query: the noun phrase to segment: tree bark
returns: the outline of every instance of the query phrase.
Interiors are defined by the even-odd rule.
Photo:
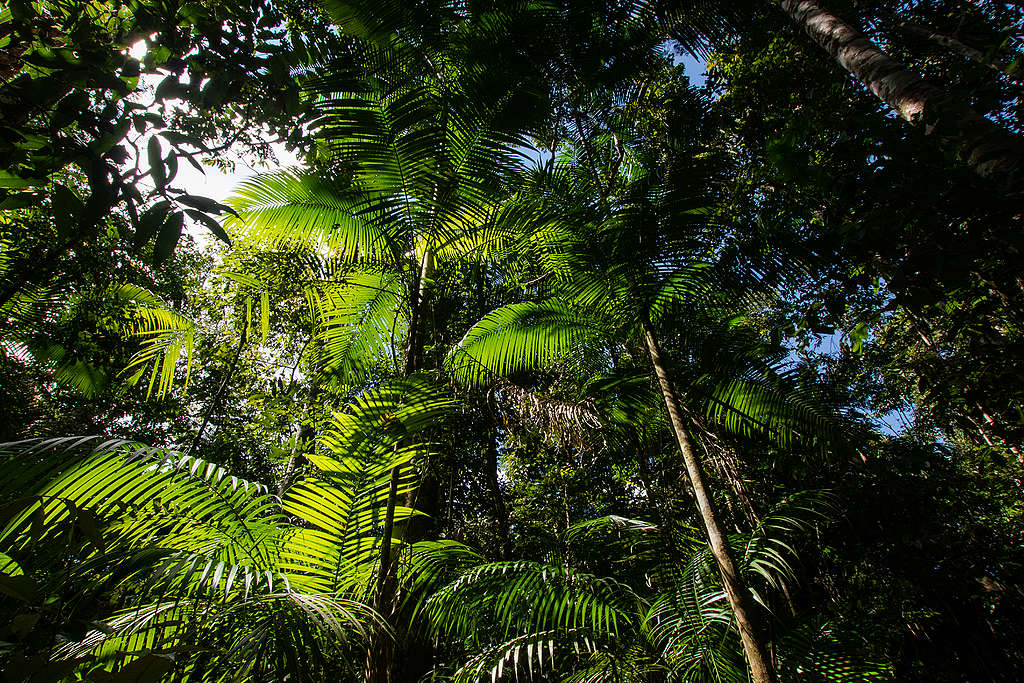
[[[940,145],[955,152],[957,158],[982,177],[1017,188],[1024,144],[1020,139],[916,74],[881,50],[858,30],[814,0],[774,0],[778,5],[818,44],[903,119],[916,126],[924,126],[926,133],[938,140]]]
[[[501,560],[509,559],[511,548],[509,517],[498,477],[498,431],[495,425],[487,446],[487,477],[500,538]]]
[[[684,466],[695,496],[699,514],[706,528],[710,548],[719,570],[732,611],[736,620],[754,683],[773,683],[776,679],[771,659],[756,620],[756,604],[737,567],[726,535],[723,531],[705,480],[705,476],[691,437],[675,388],[668,373],[660,348],[649,321],[643,319],[642,326],[649,356],[663,396],[670,420],[683,460]]]
[[[314,378],[309,386],[306,414],[298,433],[295,446],[290,456],[278,485],[278,496],[282,497],[291,485],[304,459],[303,453],[307,452],[316,437],[317,430],[312,421],[315,415],[315,408],[319,393],[319,388]]]
[[[391,546],[394,533],[394,520],[398,485],[401,473],[401,467],[394,467],[391,471],[388,499],[381,545],[380,560],[376,582],[376,592],[373,609],[385,620],[390,620],[393,611],[395,587],[392,570]],[[389,634],[378,631],[371,639],[364,678],[365,683],[388,683],[392,680],[391,671],[394,660],[394,643]]]

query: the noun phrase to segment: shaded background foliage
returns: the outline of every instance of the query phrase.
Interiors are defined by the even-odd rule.
[[[392,605],[379,601],[391,578],[369,579],[364,596],[397,636],[390,676],[487,677],[501,653],[558,645],[541,680],[639,680],[653,675],[712,680],[707,663],[720,656],[719,680],[746,680],[745,664],[711,565],[698,572],[703,536],[642,345],[623,319],[653,301],[641,258],[658,284],[686,272],[679,264],[714,264],[717,292],[672,302],[655,320],[720,512],[731,538],[746,538],[798,491],[830,490],[834,509],[785,541],[798,551],[784,588],[767,589],[750,570],[783,680],[838,680],[844,659],[818,656],[818,673],[794,668],[829,647],[867,665],[850,676],[888,675],[897,680],[1017,680],[1024,665],[1021,649],[1022,307],[1020,189],[980,178],[920,129],[897,119],[772,3],[487,2],[325,3],[13,3],[3,15],[0,243],[3,440],[99,433],[177,449],[283,494],[301,477],[326,477],[319,462],[343,453],[324,439],[332,420],[396,377],[412,374],[459,397],[459,409],[422,432],[433,453],[410,464],[423,490],[391,501],[430,512],[430,519],[398,524]],[[459,635],[429,622],[429,600],[501,561],[602,578],[652,605],[699,584],[715,614],[688,609],[722,628],[718,648],[657,649],[648,632],[588,627],[598,645],[574,652],[575,625],[524,621],[510,608],[491,628]],[[827,7],[954,98],[1020,135],[1020,7],[1001,2],[834,2]],[[40,672],[56,638],[78,640],[140,586],[73,599],[89,575],[70,576],[97,549],[80,523],[34,578],[57,600],[24,600],[4,589],[5,663]],[[175,188],[175,165],[219,158],[233,144],[265,158],[268,138],[285,141],[306,159],[305,171],[280,178],[295,220],[256,220],[241,203],[231,246],[197,247],[182,230],[185,218],[225,241],[228,208]],[[142,287],[195,330],[191,380],[154,395],[123,371],[147,342],[126,325],[144,303],[110,295],[120,282]],[[670,581],[617,531],[581,548],[571,537],[581,523],[610,515],[650,524],[673,564],[696,569]],[[353,256],[338,217],[296,199],[311,196],[391,234],[393,263]],[[510,573],[494,590],[586,611],[568,579],[515,584]],[[335,646],[331,675],[361,678],[381,635]],[[354,310],[354,287],[385,277],[396,305]],[[452,162],[466,130],[482,131],[475,178]],[[708,85],[694,89],[678,58],[683,49],[707,58]],[[507,325],[491,346],[469,347],[467,334],[489,320]],[[417,175],[398,180],[380,143],[398,145]],[[388,496],[381,494],[371,530],[380,563]],[[600,299],[579,283],[592,276],[629,294]],[[131,93],[146,74],[158,78],[148,110]],[[540,335],[531,355],[511,356],[513,322],[525,341]],[[302,237],[301,224],[338,239],[329,250]],[[586,319],[611,335],[572,333],[568,322]],[[303,655],[288,653],[297,675],[315,678]],[[487,370],[460,371],[457,347]],[[124,49],[144,37],[149,52],[136,61]],[[540,311],[531,318],[494,317],[514,309]],[[418,267],[431,248],[438,256],[433,272]],[[161,676],[192,675],[165,660]],[[387,105],[392,138],[376,124]],[[571,302],[544,319],[552,298]],[[690,668],[676,654],[703,653]]]

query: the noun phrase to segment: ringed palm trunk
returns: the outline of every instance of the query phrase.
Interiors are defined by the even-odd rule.
[[[1020,139],[959,101],[954,100],[948,93],[931,84],[880,49],[858,30],[814,0],[775,0],[776,4],[819,45],[903,119],[916,126],[924,125],[927,134],[938,139],[941,145],[955,152],[956,156],[982,177],[1010,184],[1018,183],[1024,144]]]
[[[660,347],[649,322],[644,318],[642,327],[649,356],[663,396],[671,425],[681,453],[687,475],[695,495],[698,511],[706,529],[710,548],[719,570],[730,606],[736,619],[746,657],[755,683],[772,683],[776,680],[773,665],[756,620],[756,604],[737,567],[726,535],[718,518],[692,438],[682,411],[677,393],[669,375]]]

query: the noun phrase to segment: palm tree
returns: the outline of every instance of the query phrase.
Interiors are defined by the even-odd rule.
[[[625,581],[588,572],[584,566],[522,561],[481,564],[465,569],[426,599],[425,610],[438,637],[458,645],[464,652],[462,665],[453,676],[457,682],[537,674],[563,681],[747,681],[747,672],[714,560],[695,529],[670,529],[641,520],[609,516],[574,524],[566,533],[578,565],[585,565],[588,558],[611,554]],[[730,541],[759,601],[766,603],[769,594],[795,582],[799,539],[829,518],[831,506],[828,494],[809,492],[789,498],[748,534],[732,534]],[[867,662],[826,624],[797,622],[780,625],[784,633],[774,654],[784,672],[813,680],[860,681],[888,679],[886,666]]]
[[[485,383],[549,365],[571,351],[589,345],[608,350],[625,339],[639,344],[655,377],[710,546],[755,680],[774,680],[773,665],[759,624],[760,612],[739,569],[712,497],[692,431],[693,419],[675,379],[672,365],[662,345],[659,329],[670,323],[691,341],[736,314],[736,301],[753,296],[752,285],[763,291],[749,264],[736,260],[728,247],[706,247],[699,236],[711,212],[698,184],[669,183],[661,172],[654,171],[628,178],[624,188],[605,201],[606,213],[589,203],[590,218],[580,212],[567,216],[559,227],[548,227],[523,239],[530,257],[551,267],[536,300],[497,308],[472,327],[446,360],[448,371],[465,382]],[[717,418],[721,428],[757,431],[785,440],[797,432],[837,434],[827,414],[807,403],[780,395],[775,387],[733,374],[708,384],[705,369],[687,388],[697,393],[688,403],[708,403],[708,414]],[[555,173],[548,184],[550,193],[578,191],[596,185],[585,175],[571,178],[571,168]],[[557,197],[566,206],[589,206],[586,198]]]
[[[390,503],[416,485],[408,473],[393,484],[391,472],[429,452],[430,444],[409,438],[437,421],[454,403],[419,381],[388,383],[357,398],[338,414],[322,440],[327,450],[309,456],[316,470],[298,480],[280,500],[257,482],[241,480],[216,465],[186,455],[123,441],[93,438],[22,442],[2,446],[9,520],[0,531],[4,587],[17,586],[24,603],[46,586],[77,597],[66,610],[95,608],[95,599],[111,601],[110,609],[99,609],[100,627],[58,645],[52,659],[117,671],[132,671],[149,666],[172,670],[181,680],[202,680],[229,675],[236,680],[324,680],[347,668],[358,672],[360,645],[386,625],[370,605],[382,548],[401,550],[383,526],[410,518],[414,511]],[[40,561],[55,554],[53,565]]]
[[[503,231],[497,223],[509,220],[500,204],[520,171],[521,149],[527,142],[511,115],[517,101],[511,91],[484,99],[477,90],[482,84],[463,68],[453,44],[433,44],[402,31],[396,34],[387,13],[354,16],[352,7],[332,7],[337,21],[359,34],[350,53],[340,56],[326,69],[311,68],[305,76],[311,105],[316,114],[317,147],[312,169],[292,169],[256,178],[243,185],[232,203],[239,218],[228,223],[240,240],[253,247],[303,250],[320,256],[330,276],[309,284],[304,293],[315,318],[313,351],[317,368],[353,385],[384,373],[407,377],[437,370],[444,355],[445,314],[456,275],[466,262],[487,263],[501,246]],[[385,534],[400,533],[408,541],[424,538],[427,521],[440,507],[430,462],[414,463],[422,473],[417,491],[405,501],[426,513],[395,528],[393,520],[385,522]],[[397,608],[394,559],[384,545],[377,579],[378,611],[390,619]],[[386,680],[393,664],[389,639],[382,635],[373,645],[367,667],[367,680]],[[388,520],[401,492],[393,485]],[[400,465],[391,473],[393,483],[407,476]]]

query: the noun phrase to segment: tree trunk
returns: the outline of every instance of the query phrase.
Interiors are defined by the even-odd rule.
[[[978,63],[1019,82],[1024,81],[1024,71],[1016,60],[1008,61],[1003,57],[997,55],[990,58],[985,52],[965,44],[953,37],[936,31],[929,27],[907,22],[890,15],[893,22],[897,27],[915,35],[922,37],[964,57]]]
[[[383,531],[374,605],[374,609],[385,620],[391,619],[395,602],[394,598],[395,588],[391,554],[392,538],[394,534],[394,520],[398,485],[401,473],[401,467],[393,467],[391,473],[388,500]],[[388,683],[392,680],[391,669],[394,662],[394,642],[389,634],[378,631],[371,638],[364,678],[365,683]]]
[[[756,605],[736,565],[726,536],[722,529],[704,478],[704,473],[690,435],[677,394],[667,370],[662,354],[649,322],[645,319],[641,322],[651,362],[661,389],[673,431],[676,437],[686,471],[695,496],[699,514],[705,526],[711,551],[716,561],[731,608],[736,620],[754,683],[771,683],[776,680],[772,662],[756,622]]]
[[[376,583],[375,610],[398,631],[400,624],[396,624],[397,587],[394,577],[391,549],[392,539],[395,535],[394,520],[398,485],[402,467],[394,467],[391,471],[388,500],[384,524],[380,561]],[[406,377],[420,370],[422,365],[424,336],[422,327],[426,294],[433,271],[433,253],[427,248],[415,272],[410,292],[410,323],[403,370]],[[389,634],[379,631],[372,636],[367,656],[364,678],[365,683],[389,683],[394,678],[393,673],[398,668],[395,653],[395,642]],[[418,510],[416,497],[425,490],[432,493],[431,485],[437,483],[430,478],[429,463],[425,463],[421,483],[407,495],[406,505]],[[409,537],[423,532],[414,523],[421,523],[418,516],[406,521],[400,535],[408,542]],[[436,502],[436,494],[430,502]],[[422,659],[422,653],[416,653]]]
[[[487,445],[487,477],[500,539],[501,559],[505,560],[509,559],[511,548],[509,517],[498,477],[498,432],[496,424]]]
[[[775,0],[778,5],[817,43],[902,118],[914,125],[923,125],[927,134],[938,139],[940,145],[955,152],[956,156],[980,176],[1016,187],[1024,146],[1020,138],[1010,133],[937,87],[932,85],[881,50],[858,30],[813,0]]]
[[[304,459],[303,453],[308,452],[312,446],[317,433],[317,429],[312,422],[315,416],[315,408],[319,393],[319,387],[314,378],[309,387],[306,414],[298,433],[295,446],[290,456],[278,485],[278,496],[282,497],[291,485]]]
[[[242,330],[236,351],[214,396],[204,415],[201,425],[189,447],[186,454],[191,455],[199,445],[205,430],[223,398],[229,383],[237,367],[241,355],[247,342],[247,336],[249,321],[247,317],[243,322]]]

